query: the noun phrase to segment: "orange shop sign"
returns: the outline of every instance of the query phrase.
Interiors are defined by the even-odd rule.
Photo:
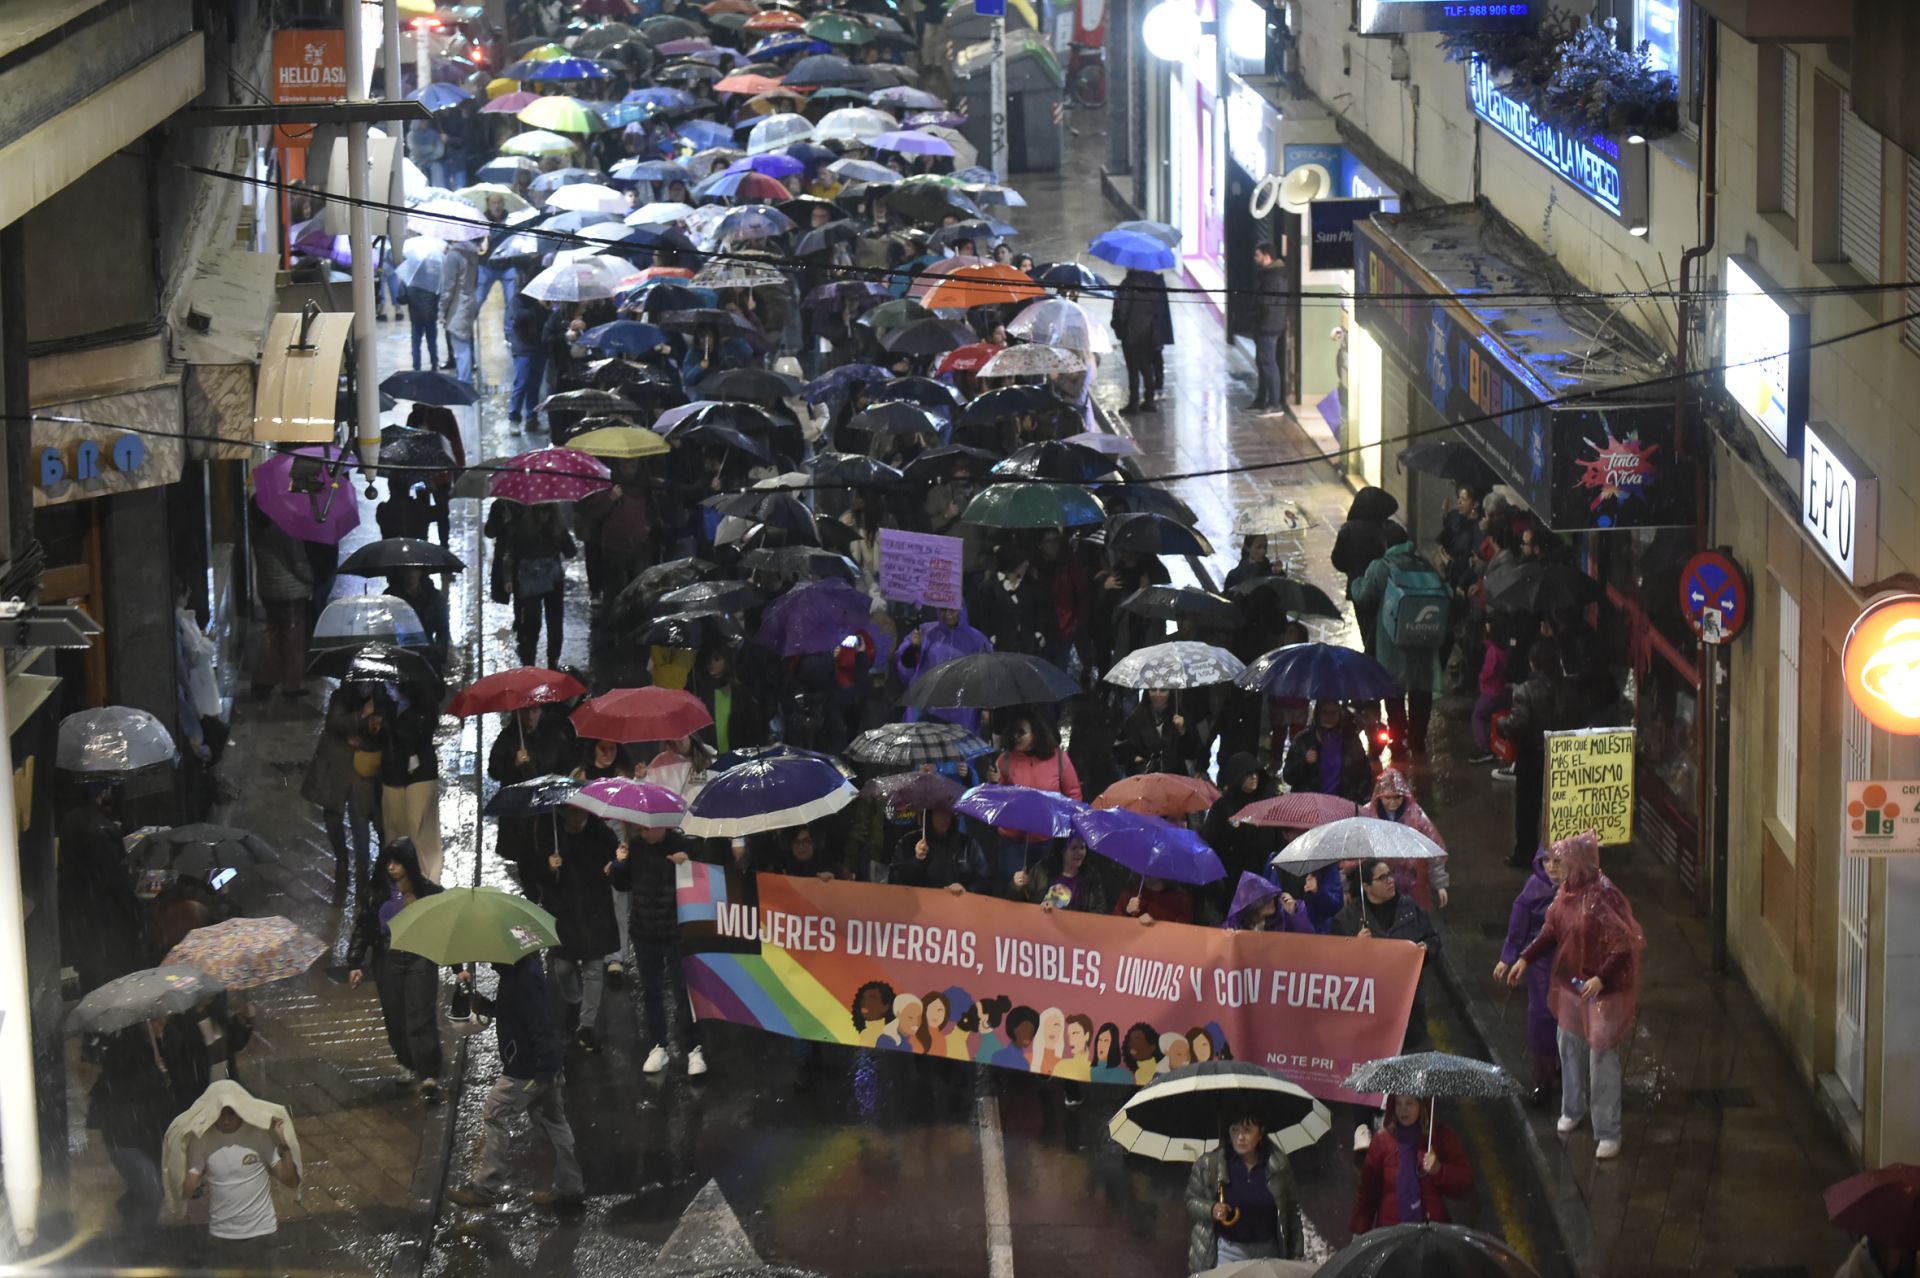
[[[1843,650],[1843,675],[1848,695],[1857,709],[1874,725],[1900,735],[1920,735],[1920,594],[1886,593],[1872,600],[1850,629]]]
[[[294,29],[275,32],[272,95],[276,105],[342,101],[347,95],[344,35],[339,29]],[[276,141],[282,146],[302,144],[311,130],[311,125],[276,126]]]

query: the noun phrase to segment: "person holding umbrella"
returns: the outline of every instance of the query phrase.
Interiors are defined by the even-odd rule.
[[[442,888],[423,873],[415,847],[409,839],[397,838],[383,847],[377,873],[385,891],[369,892],[357,921],[347,959],[350,989],[359,987],[371,957],[388,1043],[401,1069],[402,1084],[416,1085],[428,1104],[438,1102],[441,1052],[437,1013],[439,975],[437,966],[423,956],[391,947],[393,918],[415,902],[442,892]]]
[[[1289,1160],[1278,1144],[1269,1140],[1266,1121],[1250,1108],[1226,1119],[1218,1146],[1195,1158],[1188,1180],[1185,1202],[1191,1225],[1187,1269],[1194,1273],[1238,1262],[1265,1258],[1296,1259],[1303,1257],[1304,1227],[1298,1194]]]
[[[1315,705],[1313,722],[1294,736],[1288,745],[1282,778],[1290,791],[1335,795],[1358,804],[1369,800],[1374,782],[1364,740],[1341,702],[1323,699]]]
[[[442,853],[439,819],[438,752],[433,738],[439,719],[438,706],[412,686],[387,685],[363,707],[363,727],[370,721],[380,723],[379,731],[366,734],[381,741],[382,840],[406,839],[415,849],[427,878],[437,880],[441,871]]]
[[[511,591],[518,656],[522,666],[534,666],[543,615],[546,623],[546,665],[553,668],[559,665],[565,634],[564,606],[566,581],[564,560],[574,557],[578,550],[572,537],[560,520],[556,503],[543,502],[522,508],[508,501],[496,500],[488,515],[484,532],[504,541],[511,567]]]
[[[249,505],[254,552],[256,591],[266,613],[266,626],[256,654],[251,690],[256,700],[269,699],[277,682],[288,699],[297,699],[305,695],[307,607],[314,585],[314,574],[305,546],[266,515],[257,500]]]
[[[1371,940],[1394,940],[1412,943],[1425,954],[1436,952],[1441,941],[1426,912],[1409,895],[1399,891],[1391,861],[1367,857],[1359,863],[1360,888],[1333,923],[1332,934]],[[1423,997],[1417,984],[1403,1042],[1403,1051],[1411,1051],[1426,1042],[1427,1030]]]
[[[707,1071],[699,1025],[691,1010],[682,963],[676,896],[676,868],[690,859],[689,842],[679,830],[663,826],[638,826],[639,840],[632,839],[633,826],[615,849],[610,879],[614,889],[628,894],[630,905],[629,936],[633,944],[638,979],[634,995],[643,1041],[650,1034],[654,1043],[642,1066],[644,1074],[659,1074],[668,1067],[675,1020],[680,1024],[686,1043],[686,1071],[693,1078]]]
[[[599,1016],[607,972],[606,955],[617,952],[620,939],[610,888],[617,837],[605,823],[594,821],[579,807],[567,805],[557,815],[557,837],[551,825],[542,826],[548,854],[526,884],[530,898],[554,915],[561,943],[549,954],[548,975],[560,1001],[575,1024],[575,1043],[584,1051],[597,1053]]]
[[[1458,1137],[1451,1128],[1437,1122],[1425,1098],[1397,1094],[1387,1098],[1388,1121],[1371,1137],[1349,1225],[1353,1235],[1401,1223],[1447,1223],[1451,1221],[1445,1199],[1465,1197],[1472,1189],[1473,1175]]]
[[[1910,1164],[1893,1164],[1854,1175],[1827,1188],[1822,1196],[1832,1224],[1861,1236],[1834,1278],[1913,1278],[1920,1273],[1920,1168]]]
[[[1173,344],[1172,320],[1165,281],[1157,271],[1129,268],[1116,291],[1110,326],[1120,341],[1127,372],[1129,396],[1121,412],[1153,411],[1156,396],[1164,387],[1164,347]]]
[[[895,843],[887,881],[896,885],[944,889],[957,895],[985,890],[990,880],[986,859],[976,840],[958,825],[950,806],[932,806],[926,810],[924,827],[908,829]]]

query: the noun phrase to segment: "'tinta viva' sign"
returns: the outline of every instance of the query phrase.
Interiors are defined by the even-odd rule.
[[[1625,143],[1603,136],[1575,137],[1538,118],[1527,104],[1499,89],[1487,64],[1477,57],[1470,60],[1467,81],[1469,101],[1475,116],[1550,169],[1636,233],[1643,233],[1647,225],[1647,149],[1644,143]]]

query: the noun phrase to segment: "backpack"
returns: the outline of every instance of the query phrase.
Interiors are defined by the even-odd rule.
[[[1447,636],[1452,595],[1444,580],[1426,561],[1416,558],[1411,564],[1388,562],[1388,579],[1379,616],[1377,634],[1396,647],[1403,649],[1437,649]]]

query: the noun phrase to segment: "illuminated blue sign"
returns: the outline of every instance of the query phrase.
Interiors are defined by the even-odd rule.
[[[1546,7],[1545,0],[1360,0],[1357,28],[1361,35],[1380,35],[1419,32],[1467,32],[1530,28],[1535,25],[1540,14]]]
[[[1644,143],[1624,143],[1599,135],[1577,138],[1538,118],[1527,104],[1507,94],[1497,86],[1487,65],[1477,57],[1470,62],[1467,88],[1471,107],[1477,117],[1547,167],[1637,233],[1643,233],[1647,225],[1647,149]]]

